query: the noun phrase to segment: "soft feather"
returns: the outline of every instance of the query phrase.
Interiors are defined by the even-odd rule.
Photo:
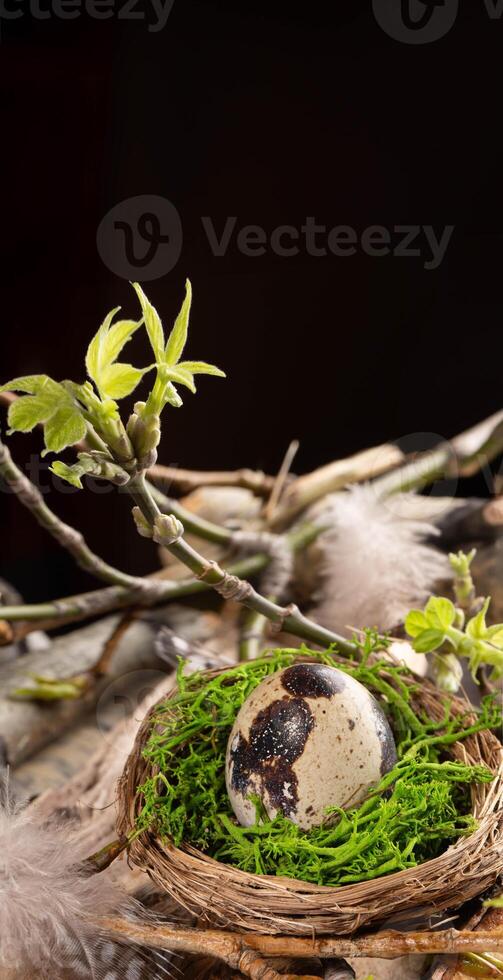
[[[95,924],[97,918],[118,912],[129,917],[140,915],[140,907],[126,898],[115,884],[109,871],[91,875],[82,862],[85,856],[77,851],[74,833],[62,822],[43,823],[37,818],[36,807],[19,805],[12,799],[8,779],[0,774],[0,975],[23,980],[37,976],[49,980],[71,977],[93,980],[140,980],[149,976],[153,980],[169,975],[169,957],[116,942]]]
[[[422,604],[431,593],[437,581],[451,577],[448,558],[426,541],[439,531],[429,523],[405,518],[407,499],[411,494],[382,501],[371,484],[352,488],[346,492],[331,495],[317,515],[317,520],[328,528],[319,541],[322,554],[322,590],[314,615],[321,624],[345,634],[351,633],[351,628],[374,628],[388,630],[402,623],[410,608]]]

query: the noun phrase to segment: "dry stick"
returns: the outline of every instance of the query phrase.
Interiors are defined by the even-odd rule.
[[[276,477],[274,483],[271,493],[264,510],[264,515],[267,521],[271,521],[281,496],[294,459],[298,451],[300,444],[298,440],[292,440],[286,452],[280,468]]]
[[[275,477],[247,468],[242,468],[235,471],[224,472],[218,471],[195,471],[157,464],[148,471],[148,478],[163,485],[174,486],[183,494],[188,493],[201,487],[237,487],[247,489],[258,496],[266,496],[271,493],[275,482]]]
[[[232,966],[237,966],[243,950],[253,950],[267,957],[309,958],[316,957],[322,959],[372,957],[391,960],[406,955],[475,952],[491,949],[495,953],[503,952],[503,930],[474,932],[454,930],[413,932],[384,931],[355,937],[303,938],[288,936],[245,934],[208,929],[187,929],[166,925],[147,926],[134,924],[122,919],[110,918],[102,921],[107,930],[145,945],[173,951],[213,956],[226,962]]]
[[[503,910],[495,908],[486,908],[482,905],[479,909],[466,925],[464,929],[473,929],[476,934],[483,929],[486,934],[503,930]],[[433,975],[432,980],[463,980],[468,975],[463,972],[463,964],[462,960],[450,958],[439,964]],[[471,950],[464,954],[468,957],[475,950]],[[492,946],[487,949],[492,949]],[[493,975],[488,973],[488,976]]]
[[[381,496],[388,496],[395,493],[421,489],[438,479],[449,477],[471,476],[503,451],[503,410],[477,424],[477,425],[456,436],[449,442],[445,442],[428,452],[420,454],[417,459],[407,462],[397,469],[374,480],[373,484]]]
[[[272,520],[272,527],[279,528],[286,526],[304,509],[327,494],[341,489],[351,483],[364,481],[402,463],[405,456],[398,447],[392,444],[384,444],[358,453],[348,458],[334,461],[293,481],[287,488]]]

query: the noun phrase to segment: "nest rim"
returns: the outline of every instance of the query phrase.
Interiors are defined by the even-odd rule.
[[[487,766],[495,776],[491,783],[471,785],[472,813],[479,825],[473,832],[458,839],[440,855],[419,865],[370,880],[335,887],[268,875],[257,875],[220,862],[189,844],[175,845],[159,838],[150,830],[143,831],[131,841],[128,851],[131,863],[145,870],[156,883],[203,925],[265,934],[306,935],[350,935],[362,928],[387,924],[427,922],[433,916],[463,904],[490,889],[503,874],[503,747],[493,732],[485,730],[451,746],[447,752],[451,757],[466,764]],[[152,707],[142,722],[119,783],[118,804],[118,833],[125,837],[133,833],[139,809],[138,788],[153,771],[143,754],[157,708],[175,695],[174,686]],[[445,713],[445,696],[428,681],[414,680],[413,707],[423,709],[433,721],[441,720]],[[471,705],[467,699],[452,697],[451,714],[466,714]],[[209,679],[227,671],[228,666],[201,672]],[[317,661],[300,653],[295,662]]]

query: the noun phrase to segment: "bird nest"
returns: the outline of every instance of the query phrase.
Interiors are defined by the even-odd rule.
[[[154,881],[203,924],[268,934],[311,935],[345,935],[380,924],[425,923],[437,914],[453,910],[492,887],[503,872],[503,782],[502,747],[496,735],[486,728],[451,744],[445,750],[445,758],[471,766],[484,766],[494,775],[491,781],[471,784],[467,791],[475,823],[469,833],[461,837],[435,857],[416,866],[356,883],[327,887],[296,879],[251,873],[213,858],[184,840],[178,845],[156,833],[155,826],[138,831],[143,802],[141,787],[160,771],[145,752],[153,730],[159,726],[159,708],[157,704],[142,723],[119,785],[119,834],[134,835],[129,848],[130,861],[148,872]],[[399,684],[408,686],[410,705],[417,716],[436,724],[440,732],[447,720],[463,716],[465,726],[470,724],[469,712],[474,710],[467,701],[453,696],[449,701],[428,681],[419,683],[410,674],[400,675]],[[209,680],[225,674],[229,668],[204,672],[203,676]],[[159,704],[166,710],[175,694],[175,690]],[[293,662],[313,659],[300,654]],[[394,686],[394,676],[387,676],[387,683]],[[185,751],[182,742],[175,751]]]

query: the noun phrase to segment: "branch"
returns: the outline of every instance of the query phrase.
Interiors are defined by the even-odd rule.
[[[291,483],[284,492],[282,500],[273,518],[273,527],[285,527],[304,509],[328,493],[343,489],[350,483],[361,482],[376,476],[403,461],[403,453],[394,444],[384,444],[358,453],[346,459],[334,461],[310,473],[300,477]]]
[[[315,957],[323,959],[372,957],[390,960],[406,955],[475,952],[490,949],[495,952],[503,952],[503,930],[476,932],[454,930],[413,932],[384,931],[357,937],[315,938],[237,933],[208,929],[188,929],[165,925],[138,925],[122,919],[108,918],[103,921],[104,927],[111,932],[151,947],[201,955],[211,955],[241,969],[236,961],[242,954],[243,950],[253,950],[266,957],[310,958]]]
[[[259,613],[252,610],[246,616],[243,622],[239,648],[239,660],[242,662],[257,659],[260,655],[265,644],[265,638],[267,625],[269,621],[266,617]]]
[[[0,438],[0,474],[19,500],[32,514],[40,525],[51,534],[58,543],[69,552],[80,567],[102,580],[125,588],[141,595],[146,594],[154,600],[158,592],[158,585],[142,578],[131,576],[109,565],[90,549],[81,533],[59,519],[46,504],[40,492],[15,464],[8,449]]]
[[[247,489],[257,496],[269,496],[274,486],[275,478],[260,471],[244,468],[229,472],[213,471],[196,471],[174,467],[170,467],[157,464],[149,469],[148,478],[168,487],[175,486],[183,494],[188,493],[201,487],[237,487]]]
[[[173,514],[181,521],[188,532],[205,540],[219,544],[232,545],[234,534],[230,529],[223,527],[195,514],[184,507],[179,502],[168,497],[154,486],[148,482],[149,492],[160,508]]]
[[[220,527],[212,522],[193,514],[176,501],[165,496],[156,487],[150,486],[152,494],[158,501],[159,505],[173,513],[183,522],[188,532],[196,535],[206,540],[224,544],[232,543],[232,532],[225,528]],[[107,449],[101,439],[90,429],[86,438],[89,445],[85,442],[74,447],[85,451],[92,447],[100,450]],[[18,399],[19,395],[9,392],[0,392],[0,402],[8,406]],[[16,473],[22,476],[20,471],[15,467]],[[153,467],[152,472],[158,469],[164,469]],[[273,478],[263,478],[270,479],[274,484]],[[4,447],[6,454],[9,451]]]
[[[20,622],[15,638],[20,639],[37,629],[51,630],[67,622],[79,621],[134,604],[145,606],[153,606],[195,595],[210,590],[210,584],[191,578],[176,582],[163,580],[162,571],[138,580],[144,584],[140,596],[136,588],[131,589],[117,586],[92,591],[44,603],[0,607],[0,622]],[[254,577],[270,565],[271,553],[258,553],[229,564],[227,574],[243,577]],[[304,549],[322,533],[323,527],[306,524],[298,528],[285,538],[294,552]],[[150,585],[155,586],[155,592],[150,593]],[[0,647],[2,638],[0,629]]]
[[[250,583],[223,569],[214,561],[209,561],[183,540],[183,526],[172,516],[162,515],[151,495],[143,477],[139,475],[130,480],[126,487],[142,516],[142,533],[153,538],[190,569],[197,579],[212,587],[224,598],[240,602],[246,607],[266,617],[280,629],[323,647],[337,644],[340,650],[348,654],[354,654],[358,648],[355,644],[333,632],[320,626],[303,615],[296,606],[283,607],[259,594]]]
[[[396,493],[421,489],[439,479],[448,477],[471,476],[503,451],[503,410],[477,424],[477,425],[456,436],[449,442],[442,443],[431,451],[421,454],[415,459],[372,482],[383,497]]]

